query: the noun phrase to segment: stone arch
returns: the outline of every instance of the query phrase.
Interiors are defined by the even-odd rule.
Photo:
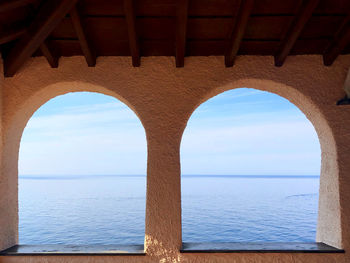
[[[342,237],[339,184],[339,171],[337,157],[337,146],[332,129],[318,104],[314,102],[312,97],[303,93],[296,88],[279,82],[265,79],[241,79],[209,90],[196,100],[191,112],[188,116],[187,121],[188,122],[193,113],[201,104],[226,91],[244,87],[273,93],[286,99],[303,112],[303,113],[312,124],[317,134],[321,149],[321,169],[319,195],[318,220],[316,242],[323,242],[341,249],[343,245]]]
[[[24,100],[23,103],[17,105],[16,111],[14,112],[12,116],[5,116],[6,121],[4,122],[3,133],[3,151],[7,154],[2,156],[2,160],[3,172],[6,176],[8,185],[7,189],[10,201],[13,205],[9,206],[11,210],[9,212],[12,216],[13,219],[11,223],[13,227],[7,229],[10,231],[7,242],[10,244],[18,244],[18,193],[17,189],[18,179],[18,170],[19,148],[23,132],[29,120],[40,107],[50,100],[58,96],[73,92],[94,92],[113,97],[123,103],[135,113],[144,128],[142,120],[135,108],[129,101],[114,91],[105,87],[85,82],[77,81],[73,81],[71,82],[60,82],[42,87]]]
[[[70,82],[61,82],[49,85],[42,88],[37,91],[29,97],[20,105],[19,104],[15,114],[12,118],[11,124],[14,124],[16,123],[17,128],[19,123],[26,124],[33,114],[38,109],[47,102],[52,99],[58,96],[66,94],[72,92],[93,92],[102,94],[113,97],[127,105],[138,117],[142,124],[142,120],[139,115],[134,106],[125,98],[114,91],[110,89],[106,88],[102,86],[80,81],[74,81]],[[11,129],[11,125],[9,123],[7,128]]]

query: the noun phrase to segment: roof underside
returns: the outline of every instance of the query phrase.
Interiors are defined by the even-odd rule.
[[[29,56],[45,55],[52,67],[57,67],[59,56],[85,55],[88,66],[95,66],[96,56],[132,56],[132,65],[140,66],[140,56],[175,56],[177,67],[184,66],[186,56],[224,55],[226,66],[233,66],[236,55],[274,55],[276,66],[281,66],[288,55],[305,54],[323,54],[325,65],[331,65],[338,55],[350,53],[350,0],[195,0],[41,0],[0,0],[0,46],[4,62],[5,76],[13,76]]]

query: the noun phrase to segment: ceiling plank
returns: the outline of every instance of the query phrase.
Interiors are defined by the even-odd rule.
[[[89,67],[92,67],[96,65],[96,56],[87,38],[87,35],[84,29],[81,16],[76,6],[71,9],[70,14],[72,22],[79,40],[83,54],[84,54],[86,61]]]
[[[275,56],[275,66],[281,67],[285,60],[290,53],[293,47],[304,27],[308,21],[311,17],[313,12],[317,6],[320,0],[307,0],[305,4],[302,5],[291,26],[285,38],[281,43],[279,50]]]
[[[3,44],[4,44],[17,39],[21,37],[26,31],[26,28],[22,27],[23,28],[16,28],[18,29],[10,28],[10,29],[0,33],[0,45]]]
[[[49,45],[48,41],[44,41],[40,46],[40,49],[42,53],[46,58],[48,62],[52,68],[57,68],[58,66],[58,62],[59,58],[52,50],[49,46]]]
[[[10,77],[13,76],[26,60],[35,52],[64,17],[75,4],[76,4],[77,0],[49,0],[51,1],[46,1],[34,19],[30,26],[28,30],[29,33],[24,35],[18,42],[10,51],[4,62],[4,72],[6,77]]]
[[[340,54],[350,42],[350,13],[345,19],[343,23],[343,27],[341,29],[325,52],[323,56],[324,65],[329,66],[333,64],[333,63]]]
[[[176,63],[176,67],[183,67],[184,65],[184,60],[186,49],[186,37],[187,31],[188,9],[188,0],[179,0],[177,3],[176,24],[176,49],[175,53]]]
[[[241,3],[233,29],[229,41],[229,45],[225,55],[225,66],[228,67],[232,67],[234,64],[235,59],[237,55],[240,45],[241,42],[247,26],[250,15],[254,5],[254,0],[242,0]]]
[[[2,1],[0,4],[0,12],[4,12],[7,11],[20,7],[25,6],[29,4],[34,3],[37,1],[35,0],[9,0],[5,1]]]
[[[134,1],[132,0],[124,0],[124,8],[125,16],[127,24],[127,28],[129,41],[129,45],[130,51],[132,58],[132,64],[135,68],[140,66],[140,52],[139,41],[137,33],[136,24],[136,18],[135,14]]]

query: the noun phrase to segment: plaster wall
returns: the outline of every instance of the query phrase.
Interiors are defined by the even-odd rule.
[[[226,90],[243,87],[254,88],[275,93],[287,99],[299,107],[313,124],[318,134],[322,152],[321,178],[317,240],[350,251],[350,179],[348,178],[350,169],[350,106],[335,106],[336,101],[344,96],[343,85],[350,62],[350,56],[340,56],[331,68],[323,66],[322,56],[291,56],[282,68],[274,67],[273,57],[249,56],[240,56],[233,68],[224,68],[223,57],[196,57],[186,58],[185,68],[175,68],[173,57],[156,57],[142,58],[142,67],[133,68],[129,57],[99,57],[95,68],[86,67],[84,57],[62,58],[58,69],[51,69],[44,58],[31,58],[15,77],[3,79],[0,75],[1,101],[1,130],[2,144],[0,188],[0,250],[15,244],[18,240],[18,153],[21,136],[27,122],[34,112],[43,104],[53,97],[73,91],[91,91],[113,96],[124,102],[137,114],[145,128],[148,146],[148,153],[145,244],[146,256],[33,256],[29,257],[9,256],[0,256],[0,262],[179,262],[328,262],[350,262],[350,252],[345,254],[259,253],[250,253],[182,254],[178,252],[181,245],[181,218],[180,151],[181,136],[192,113],[202,102]]]

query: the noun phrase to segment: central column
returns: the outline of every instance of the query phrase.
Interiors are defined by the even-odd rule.
[[[148,153],[146,213],[145,240],[145,249],[147,254],[154,256],[162,256],[171,257],[177,254],[181,246],[181,198],[180,157],[179,150],[182,131],[174,124],[165,123],[155,128],[147,129]]]

